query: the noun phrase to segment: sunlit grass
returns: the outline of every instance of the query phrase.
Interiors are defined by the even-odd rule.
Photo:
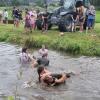
[[[85,31],[82,33],[78,33],[80,32],[73,33],[65,32],[64,36],[59,36],[59,31],[55,29],[50,30],[45,34],[46,33],[41,33],[41,31],[40,30],[36,30],[31,33],[25,34],[24,32],[24,28],[22,24],[20,27],[21,28],[14,28],[14,26],[12,25],[3,25],[5,24],[0,25],[0,41],[4,41],[13,43],[17,43],[17,44],[21,45],[25,46],[24,45],[31,48],[36,48],[41,47],[42,44],[44,44],[48,46],[48,47],[56,50],[60,50],[65,52],[73,54],[77,54],[93,56],[93,55],[100,56],[100,27],[99,29],[100,24],[99,23],[95,25],[95,29],[93,33],[87,33],[87,35]]]

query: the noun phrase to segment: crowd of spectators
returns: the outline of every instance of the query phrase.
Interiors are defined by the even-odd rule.
[[[83,32],[84,30],[84,23],[86,23],[86,30],[91,30],[91,32],[94,27],[95,19],[96,12],[95,9],[96,8],[92,5],[90,5],[87,9],[82,5],[84,4],[80,4],[80,6],[76,7],[74,12],[71,13],[71,23],[69,27],[67,28],[70,28],[71,33],[72,32],[76,31],[77,25],[79,26],[79,32]],[[36,29],[36,21],[38,17],[39,11],[33,10],[34,9],[28,10],[30,9],[26,9],[23,11],[21,10],[16,7],[13,7],[12,14],[13,21],[14,25],[14,27],[18,28],[20,24],[20,23],[24,23],[25,33],[27,33],[31,32]],[[42,31],[43,33],[47,32],[48,28],[48,13],[43,13],[41,17],[42,19],[41,28],[42,26]],[[0,23],[3,23],[8,24],[9,13],[8,13],[7,9],[4,9],[4,11],[0,11]]]

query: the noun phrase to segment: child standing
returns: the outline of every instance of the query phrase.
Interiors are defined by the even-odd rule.
[[[35,28],[35,16],[33,15],[32,14],[30,18],[31,22],[30,22],[32,30],[36,29]]]
[[[31,32],[32,32],[31,25],[31,20],[30,15],[27,11],[27,13],[25,17],[25,26],[24,26],[26,33]]]
[[[95,12],[95,8],[92,4],[87,11],[87,31],[89,28],[92,32],[93,27],[94,29],[95,18],[96,10]]]
[[[5,24],[8,24],[8,13],[6,9],[5,9],[3,13],[3,17],[4,17]]]
[[[76,30],[76,25],[78,21],[78,15],[77,10],[76,12],[72,12],[71,17],[72,21],[71,25],[72,23],[71,28],[71,32],[75,32]]]

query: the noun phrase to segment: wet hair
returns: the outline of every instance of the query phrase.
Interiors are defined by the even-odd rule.
[[[27,49],[25,46],[23,49],[22,47],[22,53],[26,53]]]
[[[39,76],[38,80],[39,78],[39,82],[41,82],[40,77],[40,75],[44,69],[44,66],[43,65],[39,66],[39,68],[37,70]]]
[[[75,6],[77,7],[75,8],[83,6],[83,1],[77,1]]]
[[[66,77],[69,78],[72,76],[70,74],[66,74]]]

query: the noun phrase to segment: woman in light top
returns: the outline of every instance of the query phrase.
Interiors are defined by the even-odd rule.
[[[20,60],[21,64],[29,64],[31,62],[32,63],[32,67],[35,67],[33,66],[37,65],[37,61],[27,52],[27,48],[22,48],[22,53],[20,55]]]

